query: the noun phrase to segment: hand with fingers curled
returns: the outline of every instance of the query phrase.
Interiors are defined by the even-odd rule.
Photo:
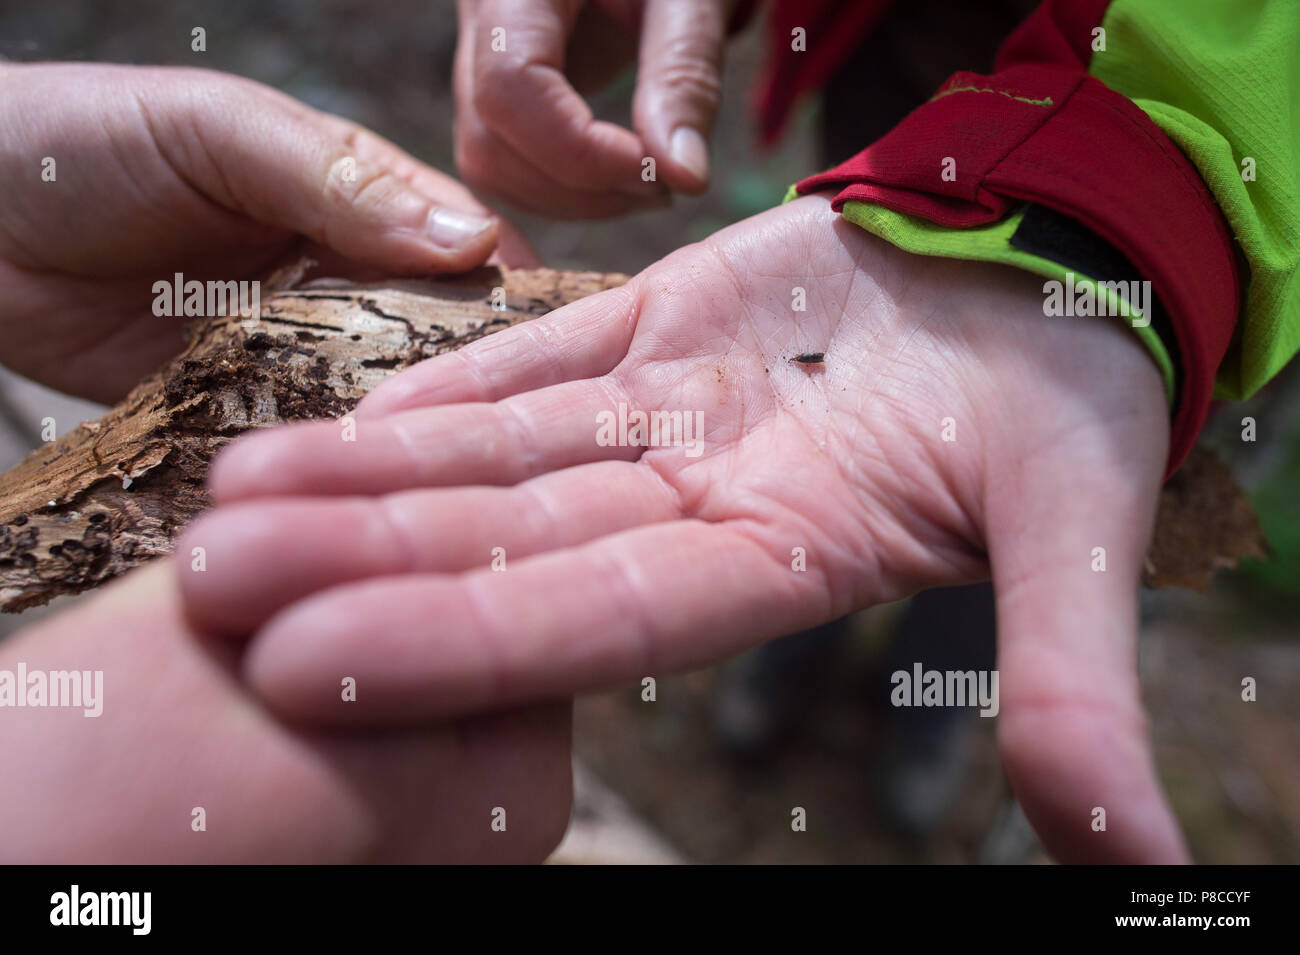
[[[459,0],[459,35],[454,67],[456,161],[459,173],[471,185],[529,211],[564,218],[606,217],[666,205],[672,193],[698,194],[709,182],[709,138],[720,98],[723,49],[733,0]],[[597,119],[579,91],[602,87],[634,59],[638,68],[631,130]]]
[[[7,149],[0,153],[0,182],[15,184],[0,215],[0,278],[6,293],[0,308],[0,353],[11,368],[54,388],[100,401],[114,401],[182,347],[182,321],[160,322],[147,306],[153,281],[176,274],[251,280],[266,276],[276,264],[308,254],[330,273],[359,277],[463,271],[486,261],[498,246],[512,264],[534,264],[524,240],[474,199],[464,187],[354,123],[314,110],[273,89],[242,78],[205,70],[80,64],[0,64],[7,97],[0,115]]]
[[[1046,321],[1039,279],[1006,266],[911,255],[843,221],[817,193],[738,223],[651,266],[627,283],[402,371],[360,402],[355,442],[338,442],[335,423],[304,423],[239,438],[216,459],[210,478],[217,507],[186,530],[179,551],[204,546],[208,572],[178,576],[187,619],[216,643],[243,653],[237,669],[267,708],[294,724],[379,729],[485,715],[712,663],[767,640],[924,589],[991,578],[997,593],[1000,756],[1018,797],[1050,852],[1065,861],[1185,862],[1188,853],[1154,770],[1136,671],[1137,585],[1166,463],[1170,430],[1161,374],[1133,333],[1114,320]],[[339,706],[336,686],[345,673],[367,689],[354,705]],[[1094,806],[1120,806],[1102,840],[1088,826]],[[1107,573],[1091,573],[1088,557],[1099,543],[1110,555]],[[667,421],[656,439],[635,421]]]

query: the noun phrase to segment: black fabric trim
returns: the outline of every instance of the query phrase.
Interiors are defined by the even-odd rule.
[[[1099,281],[1141,281],[1143,277],[1139,269],[1111,244],[1072,218],[1043,206],[1030,204],[1010,241],[1011,245],[1028,253],[1057,262],[1069,269]],[[1168,314],[1158,296],[1153,294],[1151,328],[1160,339],[1170,356],[1174,370],[1174,407],[1178,402],[1182,373],[1181,356]]]

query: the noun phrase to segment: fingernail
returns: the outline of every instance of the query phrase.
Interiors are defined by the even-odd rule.
[[[493,220],[461,213],[440,206],[432,212],[428,224],[428,233],[431,240],[440,247],[451,249],[462,248],[491,227]]]
[[[672,134],[670,140],[670,155],[674,162],[685,168],[702,183],[707,183],[709,176],[708,146],[702,134],[694,128],[683,126],[677,128]]]

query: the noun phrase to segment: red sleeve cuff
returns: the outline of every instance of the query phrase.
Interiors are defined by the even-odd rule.
[[[1232,337],[1241,297],[1241,283],[1234,245],[1223,216],[1192,163],[1137,105],[1072,65],[1016,65],[989,76],[958,72],[931,99],[875,144],[835,168],[798,183],[799,194],[835,188],[834,208],[850,200],[869,202],[958,229],[994,222],[1022,201],[1038,204],[1070,217],[1110,243],[1148,279],[1169,316],[1180,355],[1181,387],[1172,427],[1168,474],[1172,474],[1190,451],[1208,414],[1215,375]],[[946,182],[942,176],[946,158],[955,160],[955,180]]]

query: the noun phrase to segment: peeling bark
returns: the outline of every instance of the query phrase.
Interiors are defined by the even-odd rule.
[[[247,328],[238,316],[196,322],[186,352],[140,384],[101,419],[86,423],[34,452],[0,479],[0,610],[14,612],[99,585],[152,558],[170,553],[172,538],[207,502],[203,479],[217,450],[244,431],[299,419],[341,416],[381,380],[408,366],[627,280],[621,275],[485,268],[447,281],[392,281],[371,287],[326,279],[292,290],[307,264],[300,263],[266,282],[259,322]],[[504,287],[506,309],[492,309],[492,292]]]
[[[170,553],[173,537],[207,502],[203,479],[218,449],[242,432],[291,420],[341,416],[382,379],[424,358],[458,348],[485,335],[626,281],[626,276],[537,270],[484,269],[447,281],[395,281],[372,286],[325,280],[294,289],[307,264],[301,262],[266,282],[260,321],[248,328],[237,316],[195,323],[186,352],[144,381],[109,413],[40,448],[0,479],[0,611],[17,611],[99,585],[148,560]],[[1207,451],[1197,451],[1162,494],[1160,517],[1143,579],[1150,585],[1204,588],[1216,569],[1235,566],[1240,557],[1265,557],[1267,547],[1252,509],[1226,467]],[[506,309],[493,311],[491,296],[495,287],[505,288]]]

